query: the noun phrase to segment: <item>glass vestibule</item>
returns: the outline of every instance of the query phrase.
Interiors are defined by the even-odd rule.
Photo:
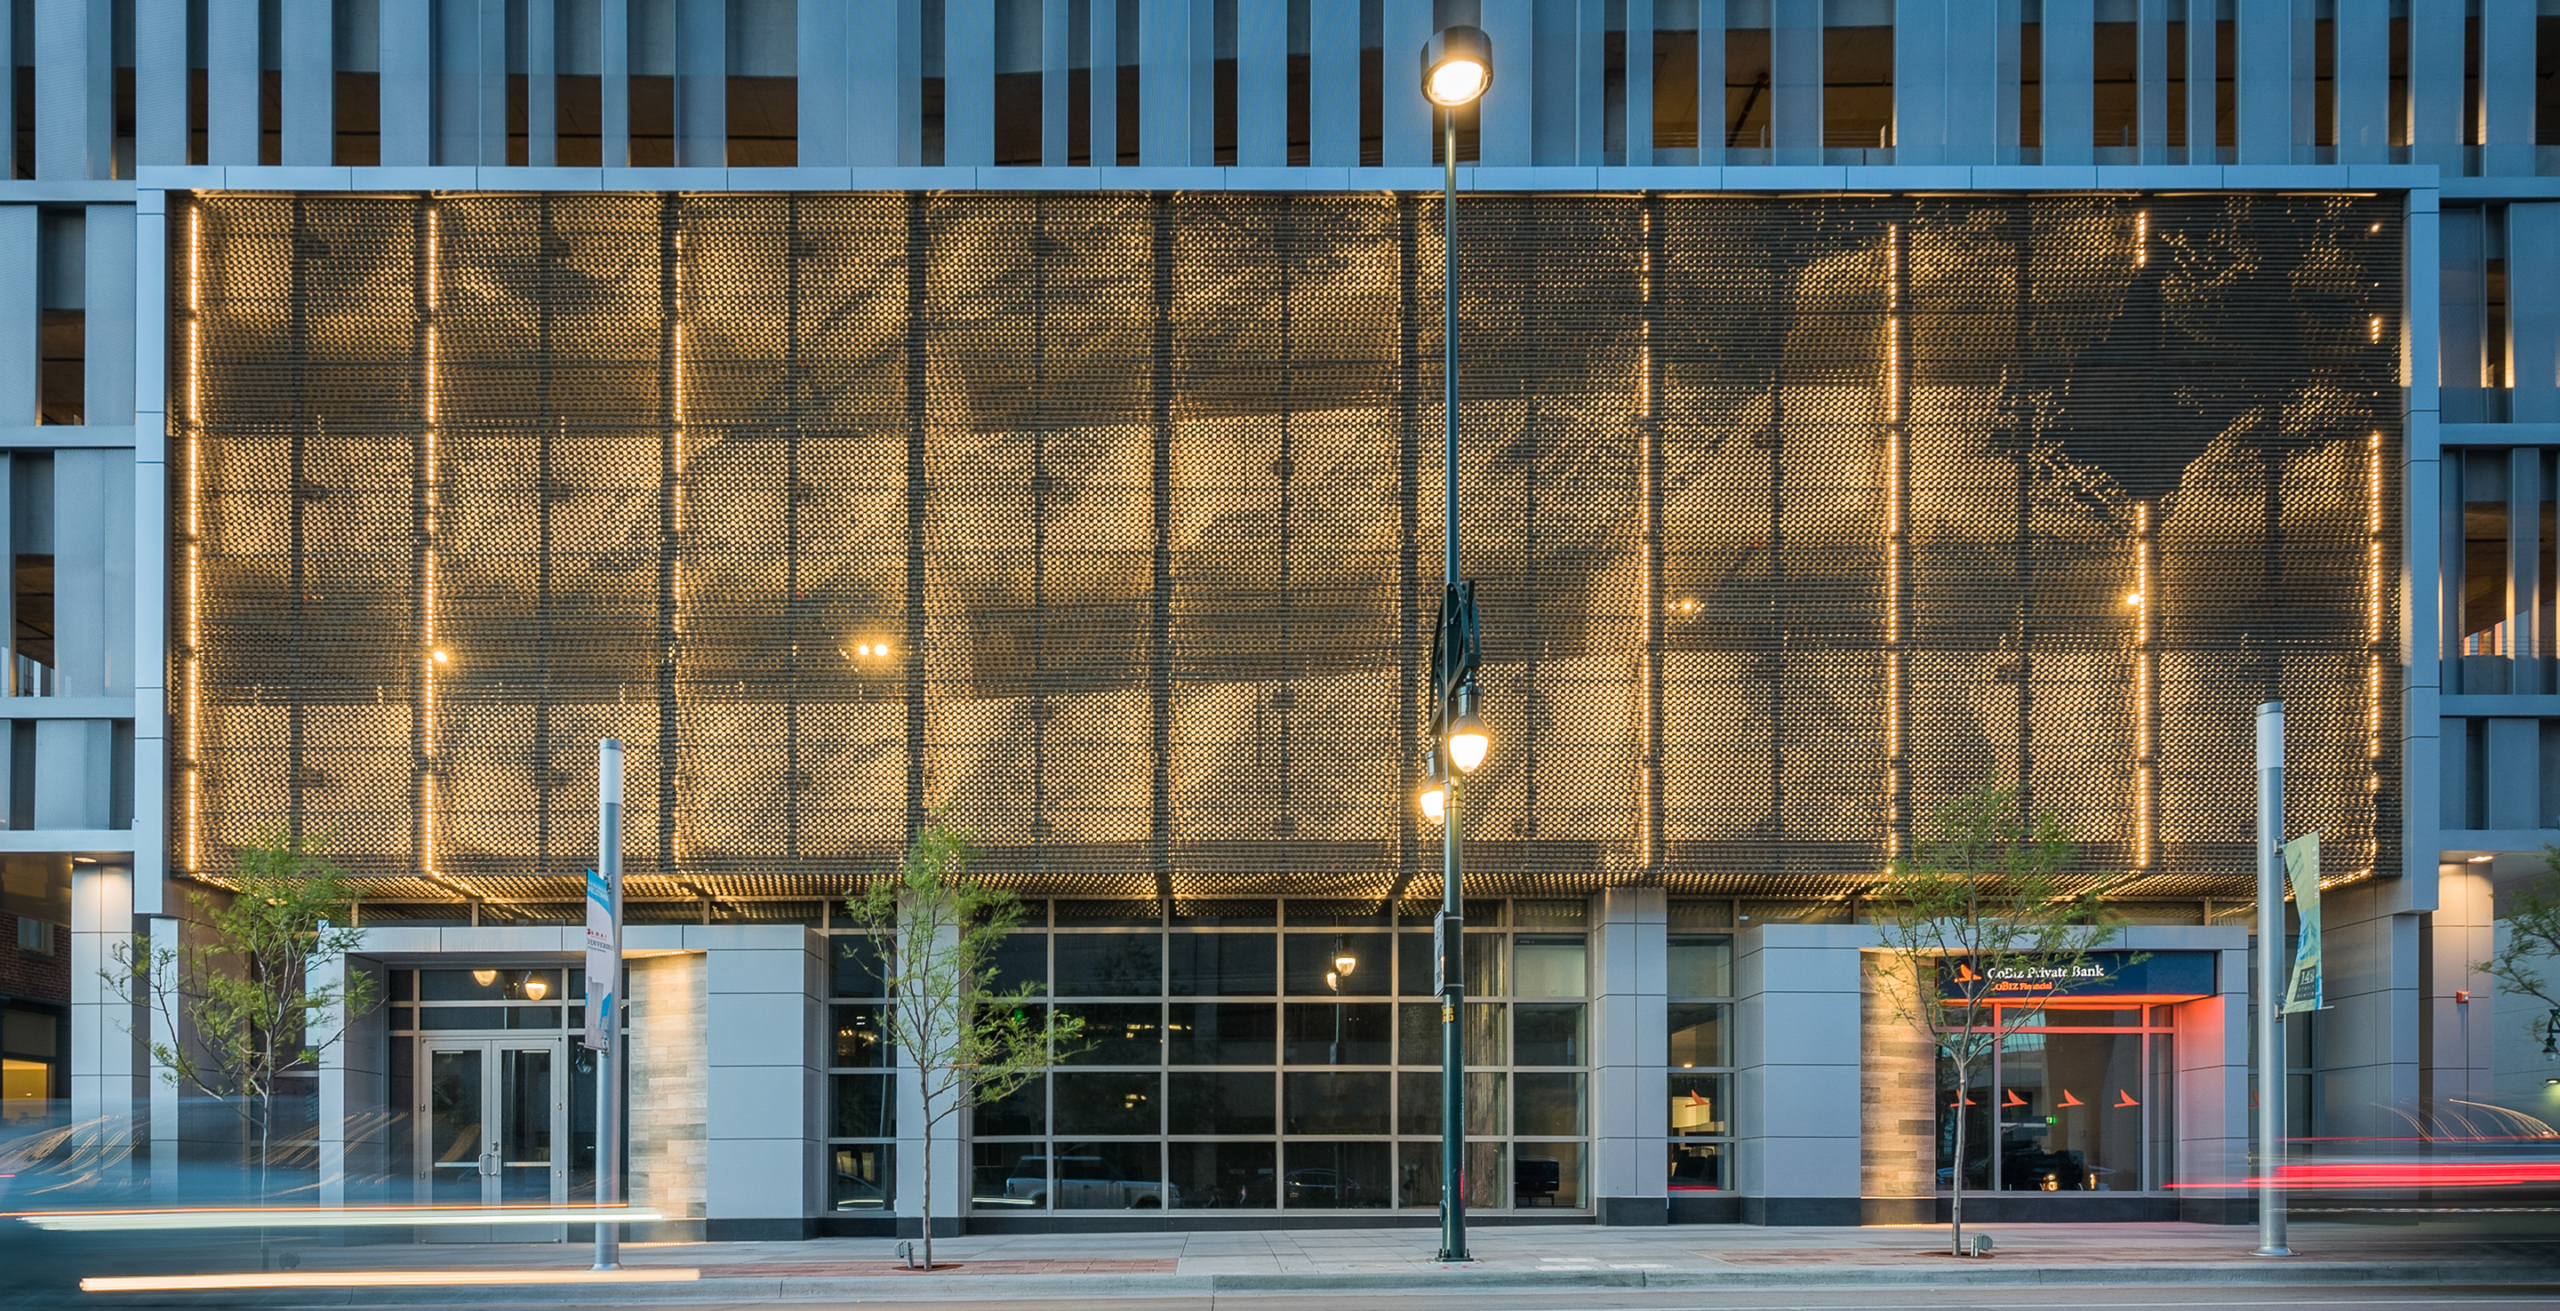
[[[1977,1061],[1959,1098],[1954,1065],[1941,1050],[1937,1083],[1937,1181],[1941,1191],[1955,1187],[1956,1114],[1966,1116],[1963,1186],[1967,1191],[2147,1192],[2171,1186],[2175,1147],[2173,1025],[2171,1007],[2114,1005],[2095,1001],[2078,1007],[2002,1008],[2003,1026],[2015,1020],[1988,1061]]]
[[[476,968],[390,971],[389,1105],[408,1111],[390,1124],[393,1159],[408,1162],[417,1202],[439,1206],[552,1205],[593,1201],[597,1092],[595,1055],[578,1041],[584,1000],[582,972],[557,968]],[[511,1225],[485,1229],[444,1226],[423,1232],[434,1241],[559,1240],[565,1232],[556,1226]]]

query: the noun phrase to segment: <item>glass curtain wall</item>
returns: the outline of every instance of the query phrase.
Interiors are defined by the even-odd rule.
[[[841,1212],[885,1212],[893,1208],[897,1100],[891,1046],[886,1041],[881,1009],[888,996],[884,940],[861,932],[836,934],[830,958],[830,993],[834,1000],[829,1007],[827,1168],[829,1209]]]
[[[1430,906],[1290,900],[1036,902],[999,957],[1003,984],[1032,981],[1046,999],[1084,1019],[1084,1039],[1049,1075],[971,1115],[972,1200],[976,1211],[1213,1209],[1354,1210],[1438,1206],[1441,1028],[1431,989]],[[1571,1209],[1588,1206],[1589,965],[1586,902],[1469,903],[1467,1015],[1470,1208]]]
[[[1673,1198],[1729,1189],[1727,1165],[1732,1149],[1732,947],[1730,933],[1698,933],[1697,928],[1729,928],[1733,920],[1730,902],[1674,902],[1670,909],[1666,959],[1668,1086],[1668,1187]]]
[[[1962,1097],[1957,1095],[1953,1064],[1942,1056],[1939,1063],[1937,1179],[1941,1190],[1954,1186],[1955,1113],[1966,1115],[1965,1190],[2150,1193],[2170,1187],[2174,1144],[2174,1024],[2169,1006],[2113,1008],[2053,1008],[2027,1016],[2024,1023],[2003,1038],[1993,1060],[1972,1070]]]

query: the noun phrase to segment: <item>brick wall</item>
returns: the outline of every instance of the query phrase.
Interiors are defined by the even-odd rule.
[[[0,994],[66,1005],[70,999],[69,931],[58,924],[53,929],[54,953],[49,957],[18,949],[18,917],[0,911]]]

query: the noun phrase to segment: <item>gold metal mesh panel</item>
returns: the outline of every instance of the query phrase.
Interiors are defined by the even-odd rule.
[[[1411,813],[1439,538],[1439,223],[1429,196],[985,195],[204,197],[173,222],[173,838],[180,867],[218,878],[235,846],[276,824],[332,830],[337,853],[386,894],[571,902],[592,841],[594,739],[626,743],[632,895],[676,899],[821,897],[894,860],[916,816],[947,806],[1010,885],[1089,896],[1388,895],[1435,874],[1438,838]],[[2238,892],[2248,881],[2250,704],[2289,703],[2293,818],[2358,865],[2397,867],[2395,356],[2398,222],[2387,198],[2303,196],[1878,199],[1485,196],[1464,206],[1465,560],[1484,597],[1491,760],[1469,787],[1471,890],[1560,896],[1631,880],[1713,895],[1832,895],[1867,884],[1941,799],[1990,775],[2018,777],[2082,844],[2086,878],[2166,896]]]

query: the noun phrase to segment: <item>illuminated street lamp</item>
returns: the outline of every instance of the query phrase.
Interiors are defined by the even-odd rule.
[[[1493,77],[1492,43],[1483,30],[1469,23],[1451,22],[1433,35],[1420,52],[1421,93],[1442,111],[1444,168],[1444,304],[1445,592],[1433,649],[1431,778],[1419,799],[1424,812],[1443,824],[1444,906],[1435,921],[1435,960],[1443,1033],[1441,1204],[1442,1234],[1439,1261],[1469,1261],[1464,1220],[1463,1043],[1458,1018],[1463,1009],[1461,864],[1462,778],[1481,766],[1491,744],[1477,717],[1475,676],[1481,649],[1472,585],[1462,581],[1459,552],[1458,453],[1459,432],[1456,190],[1457,112],[1482,97]]]

